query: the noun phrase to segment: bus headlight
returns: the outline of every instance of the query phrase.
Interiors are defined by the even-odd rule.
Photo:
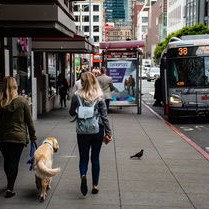
[[[181,98],[180,98],[177,96],[171,96],[169,99],[169,103],[171,106],[182,107],[183,102],[182,102]]]

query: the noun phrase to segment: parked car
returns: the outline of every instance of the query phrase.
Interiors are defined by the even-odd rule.
[[[151,67],[147,73],[147,81],[155,80],[156,78],[160,76],[160,68],[158,67]]]
[[[147,79],[147,72],[144,66],[142,66],[142,69],[141,68],[140,70],[140,65],[139,68],[139,79],[141,75],[141,80],[142,79]],[[142,71],[141,70],[141,74],[140,75],[140,71],[141,69]]]

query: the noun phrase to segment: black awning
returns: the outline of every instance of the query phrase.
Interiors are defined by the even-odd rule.
[[[80,53],[94,53],[95,51],[95,46],[91,43],[90,43],[86,37],[75,35],[73,38],[69,37],[61,37],[51,38],[53,37],[47,38],[33,38],[32,41],[32,50],[35,51],[46,51],[61,52]]]
[[[4,3],[0,4],[0,36],[3,37],[21,37],[19,36],[26,37],[61,37],[65,36],[67,37],[72,36],[76,32],[73,14],[68,11],[66,6],[65,8],[59,4],[52,1],[51,3],[47,2],[46,4],[44,0],[41,4],[34,1],[34,3],[21,3],[17,2],[16,4],[8,3]]]

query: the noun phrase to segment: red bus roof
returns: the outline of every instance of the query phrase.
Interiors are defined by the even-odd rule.
[[[135,40],[131,41],[116,41],[100,42],[99,45],[100,49],[120,49],[124,48],[128,49],[133,48],[140,48],[145,46],[145,42],[143,41],[138,40]]]

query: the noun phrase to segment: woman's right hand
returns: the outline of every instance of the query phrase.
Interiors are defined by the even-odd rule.
[[[111,141],[112,141],[112,136],[108,135],[105,135],[103,139],[103,141],[106,145],[107,144]]]

